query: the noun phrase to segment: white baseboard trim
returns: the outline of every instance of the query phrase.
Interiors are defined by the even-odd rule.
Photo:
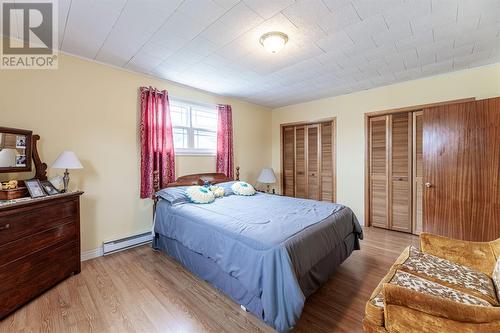
[[[100,247],[99,248],[82,252],[81,255],[81,260],[82,262],[88,260],[103,256],[103,249],[104,248]]]

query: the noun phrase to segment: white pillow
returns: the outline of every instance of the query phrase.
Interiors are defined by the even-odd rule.
[[[211,190],[215,197],[216,198],[223,197],[225,195],[225,191],[223,187],[213,185],[211,186],[210,187],[210,192]]]
[[[253,186],[252,185],[245,182],[235,182],[231,187],[232,191],[237,195],[250,196],[254,195],[256,192]]]
[[[199,204],[204,204],[213,202],[215,199],[215,197],[213,193],[209,188],[202,186],[191,186],[186,189],[186,194],[190,200],[191,202]]]

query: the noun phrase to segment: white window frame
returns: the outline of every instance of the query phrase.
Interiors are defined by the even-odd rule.
[[[177,105],[189,109],[189,126],[176,126],[172,125],[173,129],[178,128],[187,130],[188,136],[188,148],[174,148],[174,152],[176,156],[216,156],[216,148],[212,149],[194,148],[194,133],[196,130],[213,132],[217,138],[217,129],[213,130],[202,128],[193,127],[192,118],[192,109],[196,108],[214,112],[217,116],[217,107],[214,105],[210,105],[191,102],[184,101],[177,99],[173,98],[169,100],[171,105]]]

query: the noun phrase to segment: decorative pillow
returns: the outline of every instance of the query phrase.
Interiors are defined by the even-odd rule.
[[[239,181],[228,181],[230,182],[226,182],[218,183],[217,186],[222,187],[225,191],[225,196],[233,195],[234,193],[231,187],[233,187],[231,186]]]
[[[492,276],[493,283],[495,287],[498,300],[500,301],[500,257],[499,257],[496,262],[496,263]]]
[[[215,198],[223,197],[225,195],[225,191],[223,187],[213,185],[208,189],[214,194]]]
[[[199,204],[204,204],[213,202],[215,199],[215,197],[213,193],[209,188],[202,186],[191,186],[187,188],[186,193],[191,202]]]
[[[165,200],[169,202],[171,205],[175,205],[189,202],[191,200],[186,196],[186,191],[187,187],[186,186],[182,186],[180,187],[176,187],[166,188],[161,190],[156,193],[156,196],[160,197]]]
[[[253,186],[252,185],[245,182],[235,182],[231,187],[232,191],[237,195],[247,196],[251,196],[255,194],[256,192]]]

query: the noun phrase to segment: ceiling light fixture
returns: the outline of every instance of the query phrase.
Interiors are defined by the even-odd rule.
[[[265,48],[264,49],[270,53],[275,54],[282,50],[287,42],[288,42],[288,36],[284,33],[275,31],[273,32],[269,32],[261,36],[260,41],[261,45]]]

